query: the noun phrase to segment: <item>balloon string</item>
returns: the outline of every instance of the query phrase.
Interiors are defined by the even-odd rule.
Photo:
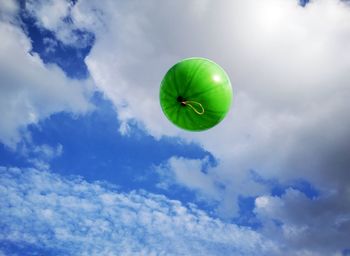
[[[187,105],[192,108],[194,112],[195,112],[199,115],[203,115],[205,111],[201,103],[194,101],[182,101],[181,103],[185,105]],[[201,111],[199,111],[191,104],[197,104],[201,109]]]

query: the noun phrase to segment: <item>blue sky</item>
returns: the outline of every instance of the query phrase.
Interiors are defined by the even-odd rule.
[[[349,129],[348,107],[350,55],[350,6],[346,1],[330,0],[306,1],[256,0],[238,1],[167,1],[129,2],[84,0],[16,1],[0,1],[0,94],[0,255],[349,255],[350,248]],[[196,133],[183,131],[172,125],[162,114],[158,100],[159,84],[167,69],[179,60],[194,56],[209,57],[222,65],[230,77],[234,93],[234,103],[227,117],[219,125],[208,131]]]

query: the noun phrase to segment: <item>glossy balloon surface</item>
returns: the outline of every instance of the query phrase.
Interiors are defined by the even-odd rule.
[[[160,94],[160,102],[162,110],[168,119],[177,126],[186,130],[193,131],[200,131],[208,129],[219,123],[226,115],[230,108],[232,100],[232,89],[229,78],[223,69],[218,65],[212,61],[202,58],[189,58],[179,62],[169,69],[161,83]]]

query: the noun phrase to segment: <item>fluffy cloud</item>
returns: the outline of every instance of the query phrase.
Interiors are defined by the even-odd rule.
[[[39,27],[45,27],[45,28],[55,32],[56,38],[61,41],[65,44],[79,48],[83,48],[91,44],[92,40],[92,35],[83,30],[79,29],[70,19],[70,15],[73,2],[68,0],[39,0],[41,1],[34,0],[26,1],[26,9],[27,13],[36,19],[36,22]]]
[[[309,252],[310,255],[331,255],[337,252],[341,255],[339,248],[349,248],[350,220],[350,190],[348,188],[340,193],[331,193],[324,197],[311,199],[298,191],[293,189],[288,189],[282,197],[261,196],[256,199],[256,214],[263,220],[265,224],[263,232],[266,236],[273,238],[283,247],[290,248],[299,248],[300,252],[304,253]]]
[[[170,200],[163,196],[134,191],[127,194],[119,192],[109,184],[95,183],[88,183],[79,178],[63,178],[57,175],[32,169],[5,168],[0,167],[0,231],[0,238],[1,244],[27,244],[32,245],[32,250],[43,250],[59,252],[55,255],[206,255],[236,254],[241,255],[269,255],[278,254],[279,249],[273,242],[263,239],[257,232],[231,224],[227,224],[217,219],[213,219],[192,205],[186,206],[175,200]]]
[[[197,191],[201,194],[202,192],[205,199],[211,198],[215,200],[220,200],[221,194],[221,190],[219,181],[216,182],[215,177],[212,177],[204,172],[203,171],[204,166],[208,166],[209,162],[208,158],[202,159],[190,159],[173,157],[164,165],[156,167],[156,171],[158,172],[161,177],[161,182],[157,185],[161,188],[168,189],[170,185],[178,184],[192,190]]]
[[[15,1],[12,1],[0,0],[0,19],[5,20],[12,20],[14,15],[18,12],[19,8],[19,7]]]
[[[89,89],[92,85],[91,81],[81,81],[69,79],[60,68],[53,64],[49,65],[44,64],[38,55],[31,52],[31,44],[30,40],[24,33],[15,19],[12,11],[12,23],[7,20],[0,20],[0,33],[2,36],[0,47],[0,113],[1,117],[0,128],[0,141],[5,144],[13,148],[21,138],[21,131],[29,124],[37,123],[40,119],[45,118],[56,112],[65,111],[76,114],[83,113],[90,109],[91,105],[88,101]]]
[[[295,197],[295,208],[274,207],[268,218],[282,221],[283,242],[293,255],[301,248],[300,255],[315,254],[329,254],[346,246],[347,220],[350,210],[342,206],[347,200],[342,196],[349,184],[350,120],[348,116],[350,89],[349,85],[350,53],[350,8],[344,2],[329,0],[314,1],[303,8],[294,0],[285,1],[273,0],[251,1],[190,1],[161,1],[153,1],[142,4],[133,1],[123,5],[107,2],[96,20],[104,20],[98,25],[89,26],[96,35],[96,43],[86,61],[92,76],[99,87],[114,103],[117,108],[120,119],[125,122],[131,119],[139,121],[148,132],[156,137],[163,135],[179,136],[196,141],[218,158],[218,165],[204,171],[198,160],[172,158],[166,165],[165,185],[170,179],[182,186],[198,191],[199,195],[217,199],[220,203],[219,213],[224,217],[238,213],[237,199],[239,195],[254,196],[268,194],[267,188],[251,179],[248,171],[252,169],[265,178],[276,178],[283,184],[297,178],[304,178],[316,185],[320,190],[320,198],[315,202],[300,195]],[[231,78],[235,94],[233,107],[227,118],[215,128],[203,133],[189,133],[178,130],[167,121],[161,112],[158,101],[159,84],[166,70],[178,60],[192,56],[201,56],[211,58],[223,66]],[[75,8],[87,11],[95,4],[81,2]],[[280,217],[278,208],[289,214],[289,218]],[[304,219],[298,213],[299,206],[305,208]],[[288,218],[299,219],[300,223],[290,223]],[[297,229],[300,236],[289,237]],[[276,201],[283,203],[288,194]],[[274,238],[273,231],[264,235]],[[343,219],[337,225],[332,222],[337,219]],[[80,24],[85,22],[79,15]],[[328,196],[331,190],[334,196]]]
[[[174,182],[212,198],[218,198],[221,204],[220,213],[230,216],[237,213],[237,199],[239,195],[258,196],[256,213],[266,221],[277,219],[286,231],[282,236],[288,246],[306,248],[306,244],[301,243],[304,236],[307,242],[316,232],[324,232],[325,237],[316,239],[320,249],[328,239],[327,253],[345,244],[343,230],[348,230],[346,220],[350,209],[341,206],[345,201],[338,200],[347,188],[350,180],[349,171],[349,120],[348,116],[350,89],[349,85],[350,53],[350,9],[347,2],[334,0],[323,0],[313,1],[303,8],[294,0],[198,1],[148,1],[144,4],[137,1],[122,2],[105,0],[103,5],[98,1],[80,1],[70,8],[70,17],[76,28],[85,29],[94,33],[96,41],[86,61],[91,75],[98,87],[115,105],[124,130],[130,120],[135,120],[148,132],[157,138],[164,135],[177,136],[197,142],[217,157],[218,165],[203,171],[202,161],[173,157],[161,169],[166,185]],[[200,133],[190,133],[181,131],[171,125],[161,112],[158,101],[159,84],[167,69],[179,60],[191,56],[203,56],[214,60],[223,66],[231,78],[235,95],[232,110],[223,122],[211,130]],[[315,201],[306,198],[300,194],[295,195],[290,191],[280,198],[271,198],[266,188],[248,176],[251,169],[266,178],[274,178],[284,184],[296,178],[303,178],[313,183],[320,191],[320,198]],[[295,211],[284,212],[284,205],[304,206],[303,218]],[[316,207],[320,216],[313,224],[309,225]],[[316,245],[310,242],[310,248],[298,253],[307,255]],[[300,233],[300,238],[287,237],[295,231]],[[302,224],[291,221],[294,217],[300,217]],[[59,28],[52,25],[51,30],[59,34]],[[337,225],[330,224],[335,219],[339,220]],[[187,169],[190,178],[183,176]],[[271,212],[263,205],[271,205]],[[165,170],[171,173],[164,176]],[[318,248],[315,253],[322,254]],[[319,229],[323,222],[327,224]],[[327,207],[334,208],[330,212]]]
[[[283,182],[302,177],[325,189],[335,189],[345,186],[349,182],[348,168],[350,164],[348,155],[349,121],[347,117],[349,90],[348,84],[350,61],[350,9],[344,2],[327,0],[314,1],[303,8],[295,1],[266,0],[262,1],[222,1],[214,2],[207,1],[179,1],[175,3],[170,1],[141,3],[133,1],[123,4],[108,0],[103,7],[97,1],[79,2],[72,12],[72,20],[79,26],[85,26],[96,35],[96,43],[86,61],[92,76],[98,86],[114,103],[117,108],[119,118],[124,122],[133,119],[138,121],[148,132],[156,137],[164,135],[180,136],[186,139],[195,140],[219,159],[219,166],[208,170],[208,177],[217,177],[227,185],[227,199],[241,195],[256,195],[265,191],[246,176],[250,169],[256,170],[261,176],[278,178]],[[216,127],[204,133],[191,133],[180,131],[169,123],[161,112],[158,100],[159,83],[167,69],[177,60],[190,56],[201,56],[211,58],[223,66],[231,78],[235,93],[233,108],[226,119]]]

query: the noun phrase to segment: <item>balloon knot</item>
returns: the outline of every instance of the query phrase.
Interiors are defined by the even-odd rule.
[[[185,98],[181,97],[183,96],[178,96],[177,98],[177,102],[181,103],[182,106],[186,106],[186,102]]]

